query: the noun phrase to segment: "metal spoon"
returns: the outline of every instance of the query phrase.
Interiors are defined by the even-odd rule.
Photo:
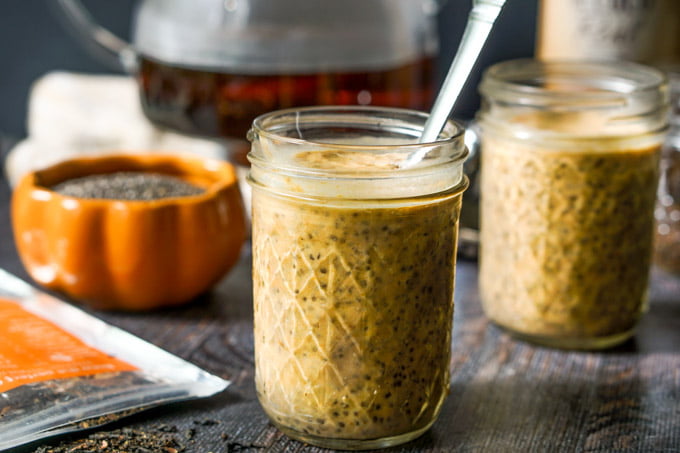
[[[452,62],[445,80],[436,99],[432,110],[419,141],[421,143],[432,142],[436,140],[444,126],[478,56],[506,0],[474,0],[463,35],[456,54]],[[422,148],[409,156],[400,167],[409,167],[418,163],[429,149]]]

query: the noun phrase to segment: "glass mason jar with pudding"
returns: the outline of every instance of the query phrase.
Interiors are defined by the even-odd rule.
[[[492,321],[522,339],[550,346],[579,349],[595,349],[613,346],[630,337],[645,308],[654,232],[654,210],[660,149],[667,128],[668,94],[665,76],[654,69],[631,63],[568,63],[515,60],[494,65],[485,72],[480,87],[484,102],[478,118],[482,129],[480,294],[484,310]]]
[[[256,118],[249,133],[253,216],[252,223],[256,385],[259,401],[274,424],[289,436],[319,446],[343,449],[366,449],[390,446],[412,440],[432,425],[448,392],[457,233],[462,194],[468,183],[461,168],[466,154],[462,128],[450,121],[436,142],[417,144],[427,115],[409,110],[361,107],[316,107],[278,111]],[[425,158],[414,166],[405,166],[406,159],[417,150],[424,150]]]

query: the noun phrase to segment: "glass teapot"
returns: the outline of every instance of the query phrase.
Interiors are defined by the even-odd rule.
[[[255,116],[276,109],[307,105],[340,104],[378,105],[428,110],[432,101],[435,75],[434,62],[438,47],[436,24],[437,0],[239,0],[141,0],[137,5],[132,30],[132,43],[125,42],[97,24],[78,0],[58,0],[60,6],[74,28],[104,51],[126,70],[137,76],[144,113],[155,124],[181,132],[214,137],[243,139]]]

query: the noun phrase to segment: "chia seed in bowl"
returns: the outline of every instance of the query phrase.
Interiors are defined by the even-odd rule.
[[[159,173],[143,172],[122,172],[118,172],[89,175],[65,180],[50,188],[54,191],[65,196],[90,199],[105,199],[143,201],[177,197],[194,196],[203,193],[205,189],[176,177]]]

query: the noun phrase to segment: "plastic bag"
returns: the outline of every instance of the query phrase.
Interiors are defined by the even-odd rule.
[[[212,395],[226,388],[229,383],[143,340],[106,323],[35,288],[0,268],[0,450],[59,434],[97,426],[160,404]]]

